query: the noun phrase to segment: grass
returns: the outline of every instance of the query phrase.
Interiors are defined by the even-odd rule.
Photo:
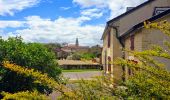
[[[84,81],[88,82],[92,82],[92,80],[83,80],[79,79],[81,80],[69,80],[68,83],[71,84],[82,83]]]
[[[62,70],[62,72],[83,72],[96,71],[102,71],[99,69],[71,69],[69,70]]]

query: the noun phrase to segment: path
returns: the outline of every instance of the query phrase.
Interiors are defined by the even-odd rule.
[[[90,77],[101,76],[102,72],[100,71],[88,71],[86,72],[63,72],[63,76],[70,79],[71,80],[77,80],[82,79],[89,80],[92,78]]]

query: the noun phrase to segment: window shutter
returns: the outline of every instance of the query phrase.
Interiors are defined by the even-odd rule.
[[[111,33],[109,31],[108,36],[108,48],[110,48],[110,43],[111,41],[110,42],[111,38],[110,35],[111,37]]]
[[[111,72],[111,63],[110,65],[111,61],[111,57],[109,56],[108,56],[108,71]]]
[[[134,50],[134,35],[131,35],[130,38],[130,42],[131,44],[130,49],[133,50]]]

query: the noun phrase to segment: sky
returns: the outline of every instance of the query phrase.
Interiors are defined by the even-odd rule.
[[[21,36],[25,42],[36,42],[45,43],[54,42],[61,43],[65,42],[70,44],[74,44],[77,37],[79,40],[79,45],[90,46],[100,44],[102,44],[101,36],[102,36],[107,20],[108,21],[125,12],[127,7],[134,7],[148,0],[0,0],[0,36],[5,39],[12,37]]]

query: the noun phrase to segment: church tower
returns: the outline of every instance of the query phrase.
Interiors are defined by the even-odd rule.
[[[74,45],[79,46],[79,42],[77,37],[76,40],[76,44]]]

